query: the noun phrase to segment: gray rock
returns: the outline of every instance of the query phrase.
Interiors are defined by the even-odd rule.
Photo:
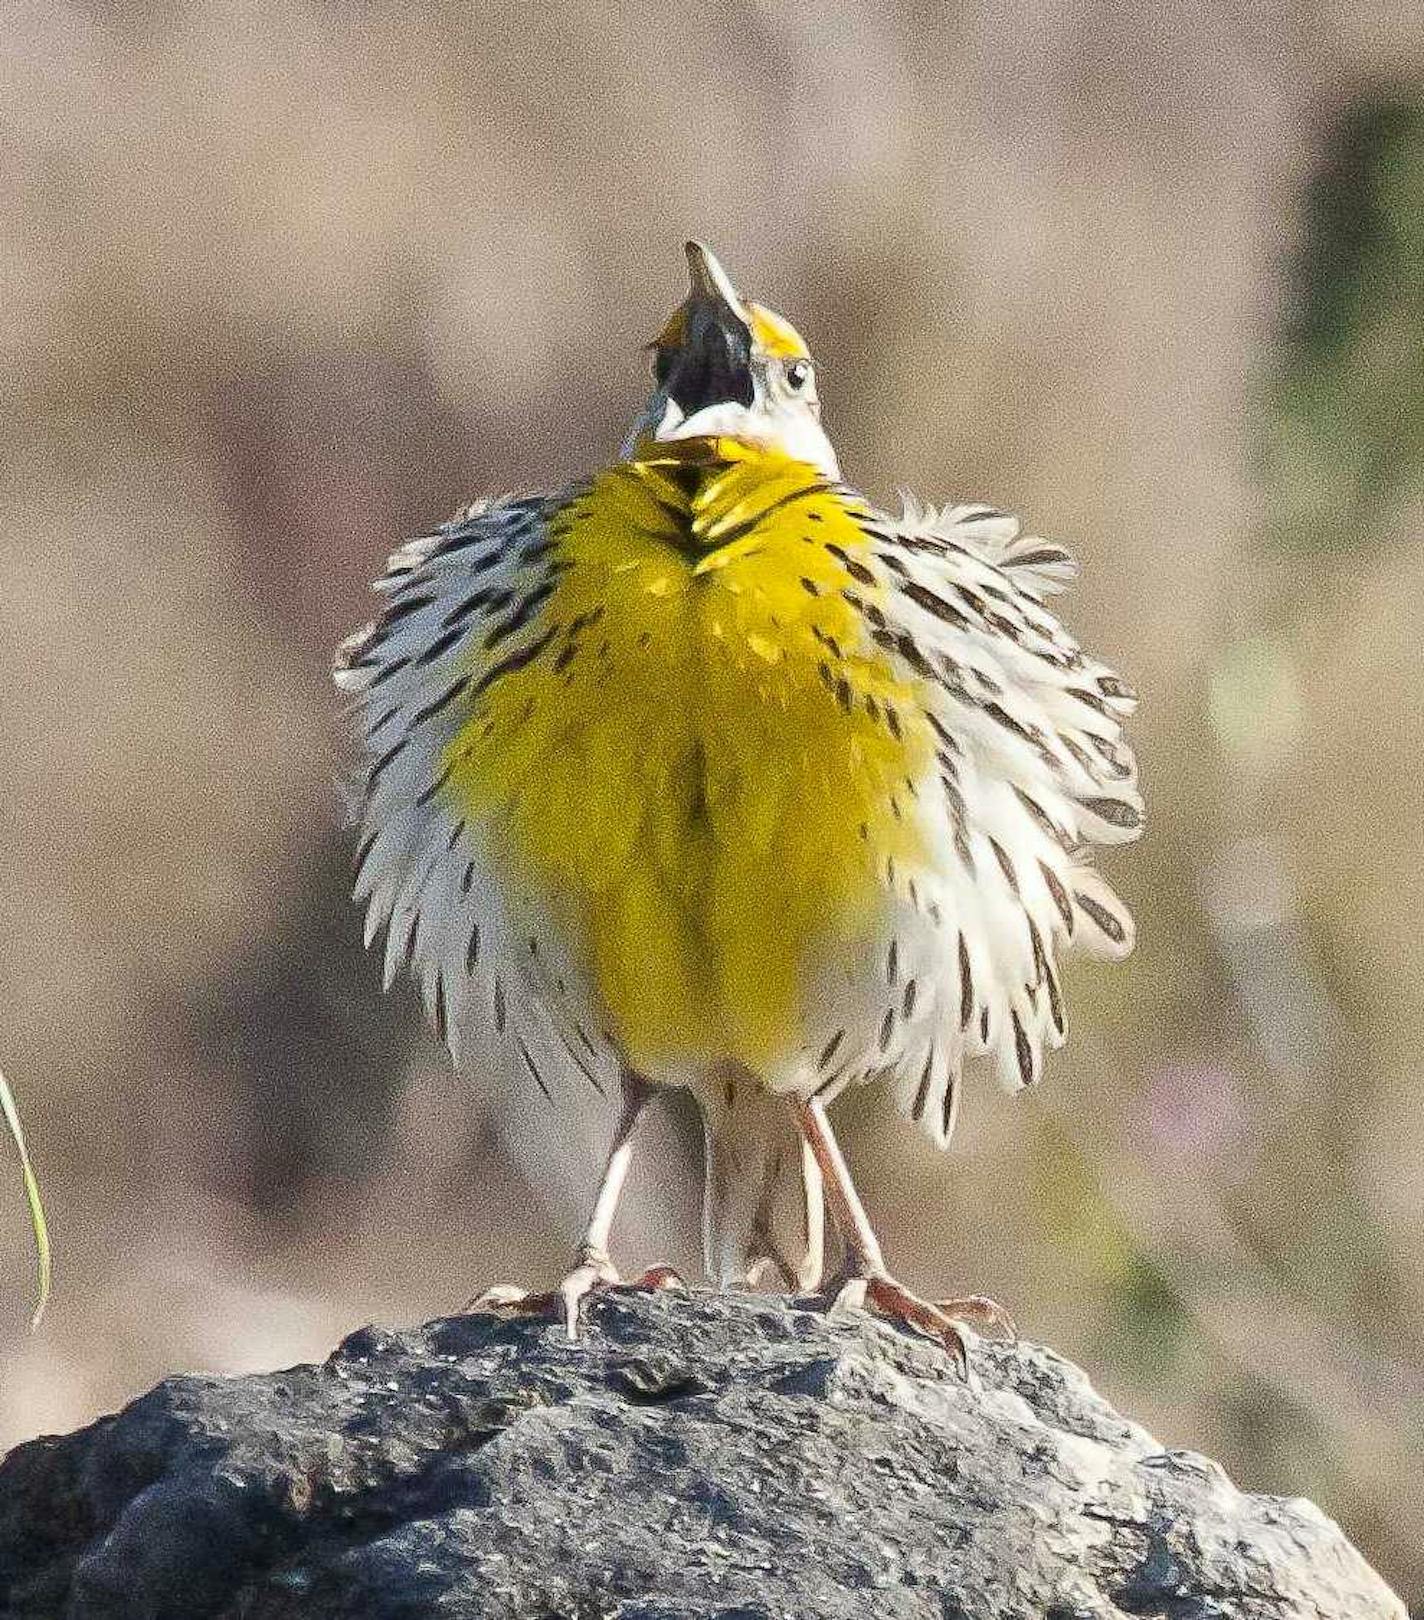
[[[571,1345],[550,1322],[461,1316],[399,1334],[369,1327],[350,1336],[325,1364],[242,1378],[177,1377],[81,1432],[19,1446],[0,1468],[0,1613],[16,1616],[412,1620],[418,1616],[592,1620],[833,1620],[1092,1620],[1123,1616],[1186,1620],[1403,1620],[1404,1609],[1330,1521],[1308,1502],[1240,1493],[1213,1461],[1162,1446],[1102,1401],[1079,1370],[1036,1345],[976,1345],[968,1384],[936,1346],[871,1319],[758,1296],[618,1294],[593,1302],[583,1342]]]

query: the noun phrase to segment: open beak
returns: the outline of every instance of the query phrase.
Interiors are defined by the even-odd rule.
[[[751,330],[749,314],[715,255],[700,242],[687,242],[686,249],[691,286],[683,308],[684,318],[680,344],[671,354],[663,391],[676,410],[668,410],[659,437],[684,437],[695,430],[692,419],[713,406],[751,407],[756,397],[751,366]]]

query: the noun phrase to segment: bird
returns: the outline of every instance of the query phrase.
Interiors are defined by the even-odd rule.
[[[383,937],[386,986],[407,967],[456,1066],[491,1065],[559,1130],[559,1098],[585,1086],[606,1099],[615,1124],[598,1191],[571,1270],[556,1290],[486,1289],[481,1307],[561,1310],[573,1337],[584,1299],[623,1280],[609,1253],[613,1220],[648,1101],[678,1087],[695,1097],[704,1129],[704,1265],[714,1286],[822,1287],[828,1210],[844,1251],[835,1298],[937,1339],[962,1363],[969,1329],[1013,1332],[1007,1311],[982,1295],[921,1298],[892,1273],[834,1134],[828,1109],[850,1087],[875,1084],[940,1148],[953,1133],[966,1065],[982,1058],[1010,1091],[1034,1086],[1066,1030],[1060,963],[1067,950],[1118,960],[1133,949],[1134,919],[1093,863],[1093,848],[1135,840],[1144,825],[1135,758],[1122,732],[1137,697],[1123,678],[1078,645],[1048,605],[1076,574],[1070,553],[982,501],[881,509],[844,480],[822,417],[813,356],[789,321],[741,295],[709,247],[687,243],[688,290],[651,347],[651,392],[614,459],[564,488],[481,499],[393,553],[376,585],[382,610],[337,649],[335,681],[352,699],[360,782],[354,896],[365,908],[367,945]],[[653,1287],[682,1281],[661,1266],[636,1280]]]

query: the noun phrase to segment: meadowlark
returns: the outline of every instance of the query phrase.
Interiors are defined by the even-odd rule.
[[[988,1056],[1009,1088],[1032,1086],[1066,1029],[1057,958],[1069,944],[1114,959],[1132,949],[1132,919],[1089,860],[1090,846],[1134,839],[1142,825],[1135,764],[1119,726],[1136,702],[1124,680],[1082,651],[1044,604],[1074,573],[1070,555],[984,503],[880,511],[840,479],[805,342],[783,318],[739,295],[710,250],[688,243],[691,289],[652,347],[652,393],[615,463],[555,493],[481,500],[388,559],[382,613],[338,650],[336,681],[356,697],[366,774],[355,893],[367,906],[367,943],[384,931],[386,982],[408,963],[454,1062],[495,1040],[514,1083],[556,1106],[564,1087],[590,1086],[618,1104],[611,1151],[575,1265],[557,1293],[573,1333],[582,1297],[617,1280],[608,1241],[640,1114],[660,1087],[686,1087],[705,1121],[704,1255],[713,1282],[820,1285],[826,1201],[845,1245],[844,1293],[964,1351],[958,1323],[1004,1324],[1000,1309],[982,1298],[921,1300],[891,1276],[830,1127],[826,1107],[848,1086],[885,1081],[903,1112],[942,1146],[953,1130],[965,1059]]]

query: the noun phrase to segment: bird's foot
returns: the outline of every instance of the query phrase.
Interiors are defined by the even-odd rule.
[[[871,1309],[944,1344],[962,1375],[968,1371],[967,1344],[956,1323],[965,1322],[978,1332],[1015,1340],[1018,1334],[1012,1319],[1004,1308],[985,1296],[966,1296],[930,1302],[920,1298],[886,1273],[854,1277],[840,1289],[835,1300],[835,1308]]]
[[[604,1251],[585,1245],[579,1249],[579,1262],[556,1289],[532,1293],[507,1284],[497,1284],[485,1289],[464,1307],[466,1312],[489,1312],[529,1315],[557,1314],[563,1318],[570,1341],[577,1340],[582,1302],[591,1294],[614,1288],[644,1290],[685,1289],[686,1285],[679,1273],[669,1265],[651,1266],[631,1280],[624,1281]]]

